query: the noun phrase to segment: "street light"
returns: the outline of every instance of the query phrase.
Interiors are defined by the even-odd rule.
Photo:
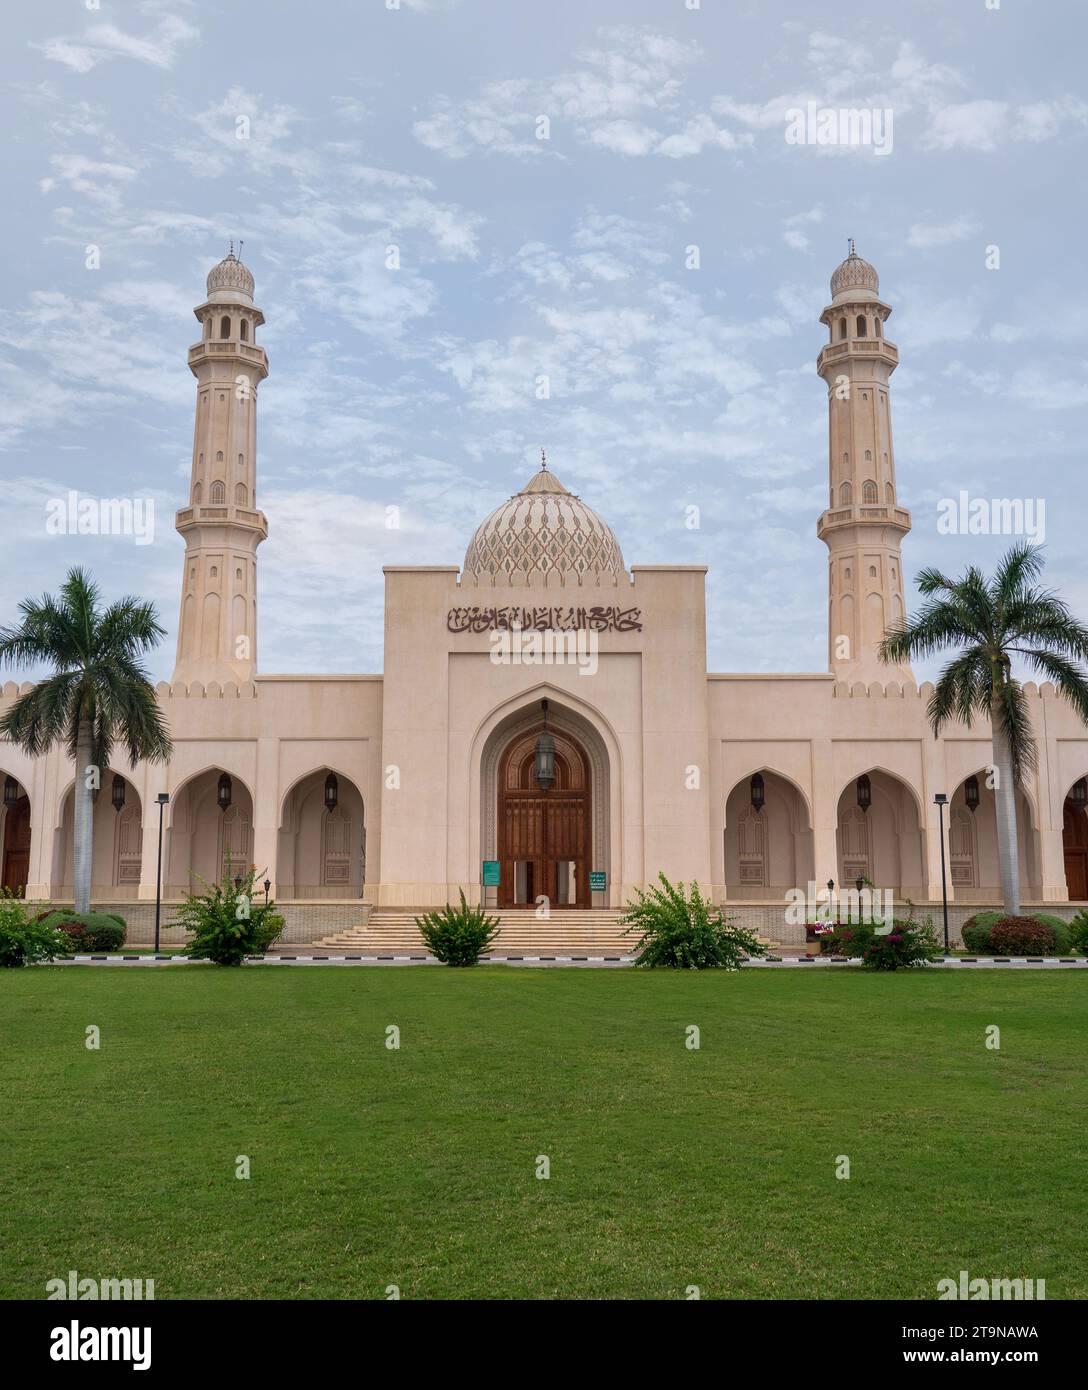
[[[164,809],[169,801],[169,794],[164,792],[157,795],[157,802],[159,810],[158,835],[158,849],[156,891],[155,933],[155,954],[159,955],[160,947],[161,890],[162,878],[162,857],[163,817]]]
[[[268,905],[269,893],[271,885],[271,880],[267,878],[263,882],[264,895],[265,901],[264,905],[267,910]]]
[[[945,844],[944,833],[944,808],[948,803],[948,796],[943,793],[937,793],[934,798],[934,802],[937,806],[939,811],[941,858],[942,893],[943,912],[944,942],[945,954],[949,952],[949,934]]]

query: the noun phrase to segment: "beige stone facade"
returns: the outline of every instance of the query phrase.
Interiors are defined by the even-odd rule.
[[[945,827],[950,899],[957,906],[997,901],[998,875],[988,727],[956,728],[934,741],[925,716],[928,687],[876,660],[875,643],[906,602],[900,548],[912,518],[898,502],[889,381],[898,360],[874,269],[852,253],[835,274],[817,369],[828,389],[830,491],[817,531],[829,548],[829,671],[798,676],[708,673],[703,568],[628,564],[610,527],[545,465],[469,539],[465,563],[386,568],[384,663],[381,676],[262,675],[257,667],[256,550],[270,523],[257,508],[256,411],[268,363],[255,337],[264,317],[254,304],[252,275],[231,255],[211,272],[189,364],[197,380],[192,482],[176,526],[185,539],[176,671],[158,690],[176,747],[170,767],[110,768],[95,810],[94,901],[151,903],[156,891],[159,791],[171,795],[164,814],[163,887],[169,901],[230,863],[254,863],[299,922],[341,923],[366,905],[415,908],[465,896],[496,904],[615,908],[662,871],[773,921],[791,888],[868,878],[900,899],[941,899],[941,847],[934,793],[951,797]],[[1024,900],[1059,904],[1088,897],[1088,836],[1076,786],[1088,773],[1088,732],[1049,686],[1027,687],[1040,761],[1019,799]],[[29,898],[71,899],[73,767],[60,752],[34,762],[2,744],[4,882],[24,882]],[[540,784],[542,737],[551,747],[551,781]]]

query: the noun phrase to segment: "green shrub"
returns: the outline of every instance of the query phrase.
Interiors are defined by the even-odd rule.
[[[67,939],[55,928],[40,920],[29,920],[25,903],[5,889],[0,894],[0,968],[18,968],[38,961],[51,960],[68,953]]]
[[[1070,925],[1068,921],[1053,914],[1041,912],[1031,913],[1034,920],[1050,927],[1054,933],[1054,952],[1060,955],[1068,955],[1071,949],[1070,938]]]
[[[976,954],[986,954],[990,951],[989,934],[992,929],[1003,916],[1003,912],[987,910],[973,914],[963,924],[960,930],[960,936],[964,947],[970,952]]]
[[[186,947],[186,954],[193,959],[207,959],[222,966],[239,966],[247,955],[262,954],[283,928],[283,918],[272,911],[274,904],[254,905],[252,900],[256,872],[251,868],[237,887],[228,871],[220,883],[206,887],[206,892],[189,894],[179,911],[177,921],[191,935]]]
[[[871,940],[873,933],[873,926],[863,923],[834,923],[832,932],[822,934],[819,939],[821,954],[837,955],[851,957],[860,957]]]
[[[637,934],[635,962],[638,966],[701,969],[709,968],[738,969],[745,957],[762,957],[766,952],[753,933],[736,925],[702,897],[697,883],[692,882],[689,897],[682,882],[673,885],[662,872],[658,874],[661,887],[653,887],[646,893],[636,889],[636,901],[628,906],[620,922],[627,923],[624,934]]]
[[[862,956],[863,963],[866,968],[889,971],[920,966],[940,957],[943,951],[937,941],[930,916],[920,925],[912,916],[905,920],[893,920],[891,931],[885,934],[875,931]]]
[[[1074,916],[1069,925],[1069,949],[1081,954],[1088,954],[1088,910],[1083,910]]]
[[[990,932],[990,946],[994,954],[1003,956],[1020,955],[1040,955],[1053,954],[1055,947],[1055,935],[1052,928],[1030,916],[1008,916],[999,921]]]
[[[118,950],[126,940],[124,920],[113,914],[92,913],[78,914],[67,908],[40,913],[35,920],[63,933],[68,940],[69,954]]]
[[[448,904],[441,910],[430,912],[414,919],[427,948],[438,960],[450,966],[467,967],[476,965],[481,954],[485,952],[498,934],[500,923],[498,918],[489,916],[482,907],[470,908],[467,904],[464,892],[460,891],[460,907]]]
[[[251,954],[264,954],[281,935],[285,925],[285,917],[271,910],[271,904],[267,910],[262,906],[254,909],[254,922],[251,938]]]

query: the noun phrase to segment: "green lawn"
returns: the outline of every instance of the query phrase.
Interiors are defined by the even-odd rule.
[[[1088,1297],[1088,1190],[1085,1140],[1088,982],[1080,974],[928,971],[881,976],[850,970],[686,974],[515,968],[119,967],[0,970],[0,1096],[3,1100],[0,1295],[40,1298],[50,1276],[153,1277],[158,1297],[380,1297],[394,1283],[405,1297],[678,1298],[694,1283],[705,1297],[933,1297],[943,1276],[1046,1278],[1048,1298]],[[1000,1025],[1001,1051],[985,1050],[984,1028]],[[88,1024],[101,1028],[101,1050],[83,1046]],[[851,1179],[835,1180],[836,1156],[849,1155]],[[688,1024],[701,1028],[701,1050],[684,1047]],[[388,1024],[401,1028],[400,1051],[385,1048]],[[253,1164],[249,1181],[233,1176],[241,1153]],[[535,1177],[537,1155],[550,1157],[550,1180]]]

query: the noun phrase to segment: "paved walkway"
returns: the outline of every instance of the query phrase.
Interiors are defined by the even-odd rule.
[[[270,954],[262,957],[248,957],[245,964],[282,965],[440,965],[434,957],[425,955],[397,955],[377,956],[355,955]],[[948,967],[967,970],[990,969],[1088,969],[1088,957],[1066,958],[1026,958],[950,957],[933,962],[929,968]],[[505,964],[530,967],[577,966],[612,968],[633,966],[631,956],[510,956],[482,956],[481,963]],[[191,961],[184,955],[115,955],[93,956],[80,955],[53,962],[60,965],[109,966],[139,965],[146,967],[210,963],[203,961]],[[762,959],[747,959],[745,968],[774,969],[798,969],[809,967],[814,970],[861,968],[861,961],[819,957],[797,956],[783,957],[772,956]]]

